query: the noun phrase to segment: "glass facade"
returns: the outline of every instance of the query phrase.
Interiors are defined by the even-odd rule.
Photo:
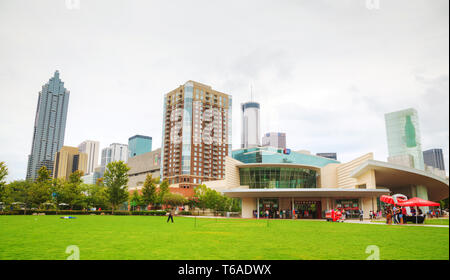
[[[330,163],[339,163],[339,161],[307,154],[305,154],[294,152],[287,152],[283,149],[276,148],[272,147],[258,147],[256,148],[242,149],[233,151],[232,156],[235,159],[240,161],[244,163],[284,163],[301,164],[319,167],[322,167]]]
[[[128,156],[129,158],[149,152],[151,152],[152,148],[152,137],[140,135],[136,135],[134,136],[129,138],[128,141]]]
[[[182,149],[182,174],[186,174],[189,175],[191,171],[191,149],[192,127],[192,116],[193,94],[193,82],[187,82],[184,87],[184,110],[183,114],[182,142],[183,140]]]
[[[59,76],[59,72],[57,70],[51,79],[44,85],[39,93],[38,102],[36,111],[32,145],[31,153],[28,158],[27,179],[36,179],[38,170],[44,165],[53,175],[53,171],[55,155],[63,146],[64,139],[68,105],[70,93],[65,87]]]
[[[412,109],[408,109],[385,114],[385,119],[389,156],[410,155],[414,158],[413,166],[417,169],[424,170],[424,163],[422,150],[418,115],[416,110],[411,108]]]
[[[317,172],[314,170],[302,168],[288,167],[249,167],[239,169],[240,177],[240,185],[247,185],[251,188],[317,188]]]

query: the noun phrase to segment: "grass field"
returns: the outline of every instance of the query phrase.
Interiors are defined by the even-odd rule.
[[[70,255],[65,253],[67,246],[74,245],[79,247],[81,259],[212,259],[216,260],[227,259],[239,260],[294,259],[365,259],[370,255],[364,251],[368,245],[377,245],[380,249],[380,259],[449,259],[449,228],[395,226],[335,223],[316,221],[294,220],[255,220],[175,217],[175,224],[166,223],[166,217],[126,216],[77,216],[77,219],[61,219],[57,216],[0,216],[0,259],[65,259]]]

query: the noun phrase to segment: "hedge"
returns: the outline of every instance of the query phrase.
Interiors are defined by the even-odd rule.
[[[110,210],[93,211],[73,210],[58,210],[60,211],[52,210],[27,210],[26,215],[31,215],[34,213],[43,213],[46,215],[93,215],[91,214],[100,215],[102,214],[107,215],[112,215],[112,211]],[[134,215],[157,216],[164,216],[167,212],[162,210],[154,211],[156,210],[148,211],[126,211],[116,210],[113,215]],[[10,211],[0,211],[0,215],[25,215],[25,211],[26,210],[14,210]]]
[[[192,215],[192,212],[188,211],[181,211],[180,210],[179,215]]]

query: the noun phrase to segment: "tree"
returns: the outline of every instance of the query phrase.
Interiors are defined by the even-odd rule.
[[[194,196],[195,206],[200,208],[204,211],[207,207],[207,193],[208,187],[207,189],[206,185],[202,184],[203,185],[198,185],[194,190]]]
[[[102,177],[103,178],[98,178],[96,181],[96,185],[99,186],[104,186],[104,178]]]
[[[106,209],[108,205],[108,200],[106,192],[106,187],[97,185],[87,185],[83,184],[81,187],[82,191],[86,194],[85,198],[85,202],[87,206],[87,207],[91,207],[100,208]]]
[[[49,182],[44,181],[39,183],[37,182],[33,184],[32,185],[29,190],[29,201],[32,207],[35,206],[33,207],[39,208],[42,204],[47,202],[51,202],[51,186],[50,182]]]
[[[8,174],[8,170],[6,165],[5,162],[0,162],[0,202],[3,202],[4,199],[6,194],[6,188],[5,190],[6,182],[6,177]]]
[[[49,170],[47,170],[46,166],[42,166],[38,171],[38,176],[36,180],[37,183],[46,183],[50,182],[51,178],[51,174]]]
[[[165,180],[160,184],[157,197],[157,203],[161,205],[162,204],[164,203],[164,197],[168,192],[169,194],[169,184],[168,180]]]
[[[132,206],[134,211],[136,206],[138,206],[142,205],[143,201],[142,202],[142,197],[137,190],[134,190],[133,194],[130,200],[130,206]]]
[[[156,183],[159,182],[159,178],[153,179],[151,174],[148,174],[144,183],[142,190],[142,202],[147,205],[153,205],[157,202],[157,198]]]
[[[69,175],[69,183],[78,184],[76,185],[81,185],[83,182],[81,178],[83,176],[83,172],[79,170],[77,170],[75,171]]]
[[[5,186],[5,190],[4,195],[3,202],[10,205],[15,202],[19,202],[24,204],[25,208],[30,204],[29,194],[30,190],[33,186],[34,183],[30,181],[20,180],[16,181],[14,181]]]
[[[183,195],[169,192],[170,193],[165,194],[164,198],[163,199],[163,204],[165,205],[176,206],[180,206],[185,205],[188,201]]]
[[[240,201],[238,200],[229,198],[217,191],[209,188],[205,185],[198,185],[194,190],[194,195],[193,199],[195,206],[200,207],[203,211],[206,209],[210,209],[218,211],[240,211]]]
[[[110,202],[112,209],[112,213],[121,204],[128,201],[129,194],[127,189],[128,177],[127,173],[130,168],[122,161],[115,162],[108,163],[106,170],[104,174],[104,180],[106,187],[106,192],[108,200]]]

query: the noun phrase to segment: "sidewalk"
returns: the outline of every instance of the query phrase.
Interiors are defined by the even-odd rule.
[[[390,225],[393,226],[415,226],[430,227],[434,227],[449,228],[449,225],[439,225],[421,224],[394,224],[394,223]],[[345,220],[344,224],[345,223],[366,224],[385,225],[387,225],[385,221],[381,220],[378,221],[384,221],[382,222],[374,222],[368,221],[350,220]]]

